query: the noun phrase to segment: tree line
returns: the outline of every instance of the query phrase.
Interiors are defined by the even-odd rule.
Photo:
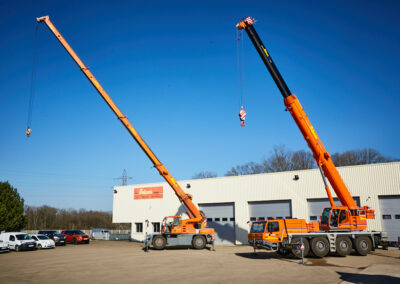
[[[266,158],[262,158],[260,162],[250,162],[240,165],[235,166],[226,172],[224,176],[235,176],[253,174],[278,172],[308,169],[312,169],[317,167],[315,160],[311,152],[302,150],[296,151],[292,151],[283,145],[274,146],[271,154]],[[390,157],[386,157],[380,154],[377,150],[369,148],[346,151],[342,153],[335,153],[331,155],[331,159],[337,167],[343,166],[371,164],[396,161],[397,160]],[[192,179],[210,178],[218,176],[215,172],[203,171],[194,175]]]
[[[96,228],[119,229],[130,229],[130,225],[126,224],[112,223],[112,212],[96,211],[81,209],[77,210],[73,209],[60,209],[44,205],[39,207],[25,206],[25,213],[27,220],[27,224],[24,229],[30,230],[51,229],[59,230],[70,229],[89,229]]]
[[[24,205],[24,200],[19,194],[16,188],[10,185],[9,182],[0,182],[0,231],[12,231],[53,229],[57,230],[72,229],[89,229],[96,228],[119,229],[123,230],[130,229],[130,224],[122,223],[112,223],[112,212],[96,211],[81,209],[77,210],[73,209],[60,209],[45,205],[38,207]]]

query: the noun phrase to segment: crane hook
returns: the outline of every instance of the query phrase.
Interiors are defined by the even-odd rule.
[[[28,127],[26,130],[26,134],[27,138],[29,138],[31,133],[31,129]]]
[[[242,106],[241,109],[239,112],[239,115],[238,113],[241,122],[241,126],[244,127],[245,125],[245,119],[247,114],[246,113],[246,112]]]

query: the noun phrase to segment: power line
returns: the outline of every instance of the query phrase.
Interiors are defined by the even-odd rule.
[[[132,177],[127,176],[127,172],[126,169],[124,169],[121,177],[115,178],[113,179],[116,180],[121,180],[122,182],[121,186],[122,185],[127,185],[127,181],[128,179],[132,179]]]

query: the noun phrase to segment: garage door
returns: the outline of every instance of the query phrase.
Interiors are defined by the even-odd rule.
[[[400,196],[380,196],[379,199],[381,213],[380,217],[382,221],[382,230],[388,233],[388,237],[389,241],[400,241]]]
[[[200,209],[206,215],[207,219],[208,226],[215,229],[215,234],[216,238],[215,243],[218,244],[224,244],[231,245],[235,244],[235,224],[234,203],[224,203],[222,204],[203,204],[199,205]]]
[[[324,207],[329,207],[330,203],[328,198],[325,198],[321,199],[308,199],[307,202],[308,203],[309,221],[320,221],[320,217],[322,213]],[[356,202],[359,207],[360,205],[360,198],[358,197],[353,197]],[[334,201],[336,205],[341,205],[340,200],[339,202],[338,198],[334,198]]]
[[[291,202],[290,200],[285,200],[281,201],[267,201],[253,202],[249,202],[249,211],[250,221],[263,220],[267,220],[271,218],[281,219],[288,218],[292,217]]]

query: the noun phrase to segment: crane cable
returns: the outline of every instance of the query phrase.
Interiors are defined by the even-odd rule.
[[[34,48],[33,52],[32,69],[29,100],[28,113],[28,115],[26,132],[26,135],[29,139],[31,132],[31,125],[33,108],[35,93],[34,94],[35,88],[36,71],[37,51],[38,31],[38,23],[36,23],[35,33],[34,40]]]
[[[237,40],[237,57],[238,79],[238,92],[240,109],[239,113],[239,117],[241,122],[241,126],[244,127],[245,125],[246,112],[244,108],[246,104],[246,101],[244,83],[244,43],[242,39],[243,37],[243,30],[237,30],[236,34]]]

